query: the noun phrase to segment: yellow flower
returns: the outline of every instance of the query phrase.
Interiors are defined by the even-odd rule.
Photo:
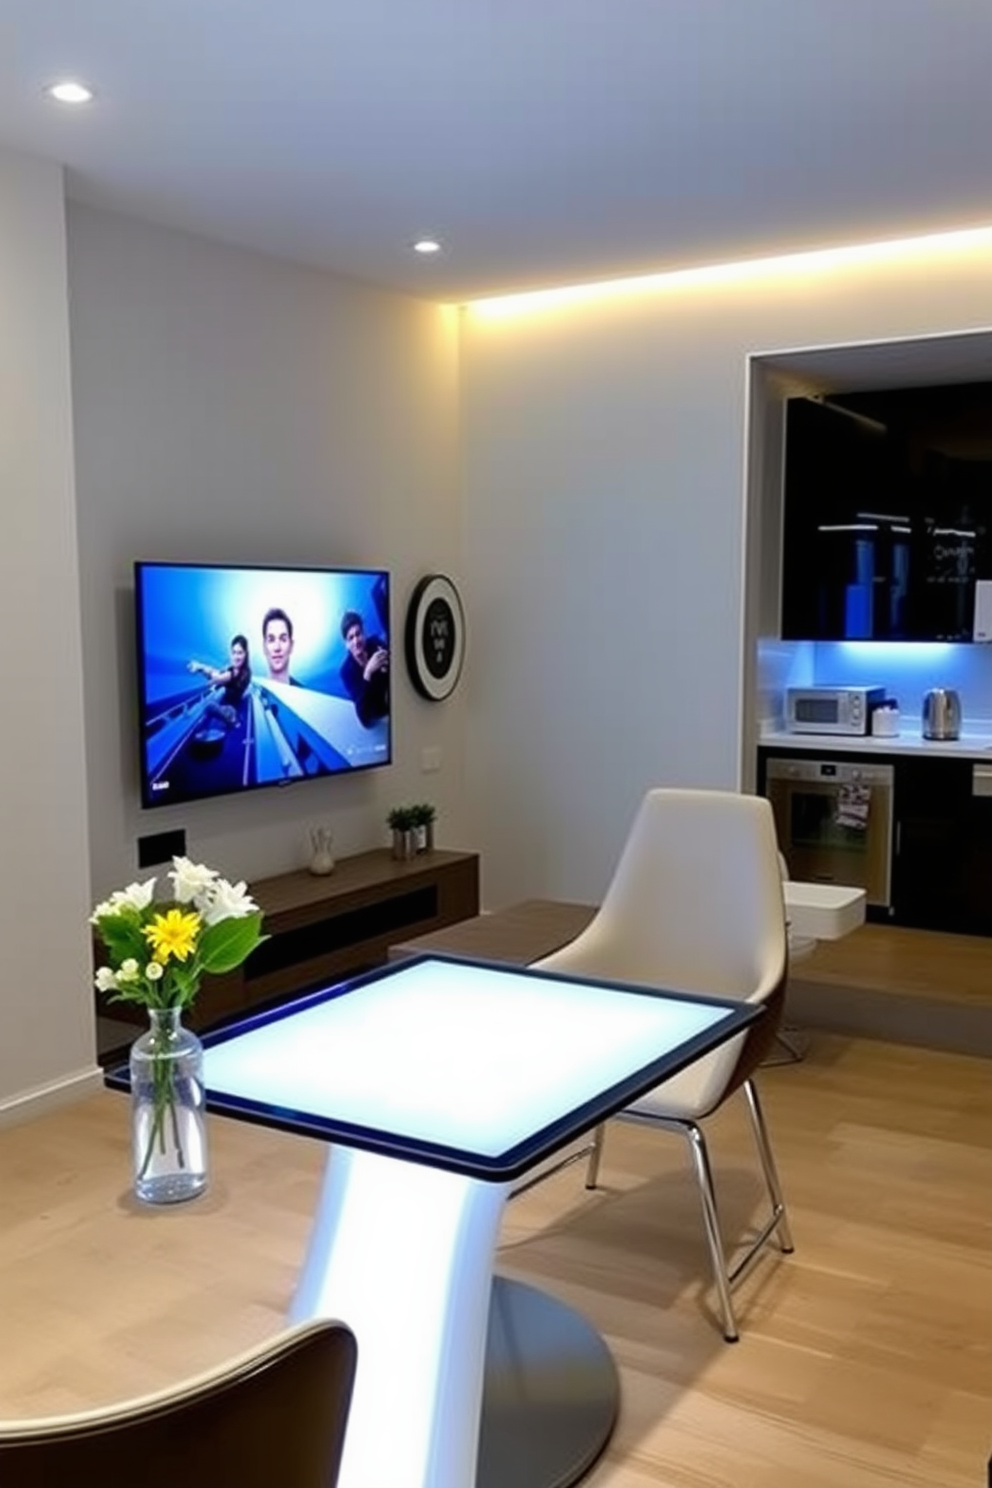
[[[201,922],[198,914],[173,908],[157,916],[144,930],[144,934],[152,946],[157,960],[163,963],[171,957],[184,962],[194,950]]]

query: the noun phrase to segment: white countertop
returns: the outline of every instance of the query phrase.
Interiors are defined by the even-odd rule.
[[[971,730],[965,730],[957,741],[937,741],[922,739],[920,724],[903,719],[899,734],[895,737],[797,733],[763,728],[758,741],[761,747],[784,747],[806,753],[837,751],[848,753],[970,758],[987,760],[992,758],[992,721],[983,720]]]

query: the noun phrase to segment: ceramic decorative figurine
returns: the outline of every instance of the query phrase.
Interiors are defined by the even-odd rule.
[[[329,875],[335,868],[335,861],[333,853],[333,832],[327,827],[316,826],[311,828],[309,834],[312,854],[309,866],[310,872],[319,876]]]

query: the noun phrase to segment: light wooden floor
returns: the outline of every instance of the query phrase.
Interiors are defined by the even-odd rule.
[[[839,941],[818,943],[812,953],[795,965],[794,973],[802,978],[839,986],[857,986],[898,997],[921,998],[992,1008],[992,937],[964,936],[869,923]]]
[[[763,1261],[738,1293],[744,1334],[736,1347],[722,1343],[709,1313],[702,1234],[694,1190],[679,1139],[614,1122],[607,1142],[602,1191],[588,1195],[573,1168],[509,1206],[502,1236],[499,1269],[552,1289],[591,1317],[611,1342],[622,1374],[623,1412],[612,1444],[587,1481],[596,1488],[981,1488],[992,1443],[992,1071],[988,1061],[820,1034],[804,1063],[765,1070],[761,1082],[795,1231],[796,1254]],[[126,1102],[108,1093],[30,1124],[0,1132],[0,1416],[79,1408],[158,1386],[279,1330],[306,1238],[324,1155],[318,1143],[221,1120],[212,1121],[214,1183],[206,1197],[174,1210],[142,1211],[127,1195]],[[728,1231],[746,1223],[758,1198],[743,1113],[731,1107],[712,1123],[713,1153]]]
[[[867,1036],[930,1048],[992,1057],[992,937],[970,937],[868,923],[843,939],[817,944],[811,953],[793,960],[786,1018],[795,1025],[854,1036]]]

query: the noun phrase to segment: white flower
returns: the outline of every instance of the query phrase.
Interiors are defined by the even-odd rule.
[[[223,962],[235,956],[243,960],[262,937],[258,934],[259,912],[243,881],[233,885],[216,870],[177,855],[168,876],[173,893],[170,903],[154,899],[155,879],[116,890],[95,907],[91,919],[109,962],[93,974],[97,990],[152,1007],[190,1002],[198,987],[200,937],[205,926],[252,916],[253,923],[218,933],[209,962]],[[187,961],[190,952],[194,958],[184,969],[177,966],[174,986],[172,959]]]
[[[218,877],[215,871],[205,866],[193,863],[189,858],[176,856],[173,860],[174,869],[168,876],[172,880],[175,900],[182,905],[195,900],[197,909],[203,908],[199,901],[209,894]]]
[[[91,923],[96,924],[103,918],[115,915],[123,908],[127,907],[140,911],[145,909],[151,901],[156,880],[153,878],[143,883],[134,882],[125,889],[114,891],[109,898],[97,905],[91,917]]]
[[[144,909],[151,903],[156,881],[154,877],[142,883],[135,882],[112,896],[118,907],[129,906],[139,911]]]
[[[230,918],[240,918],[256,912],[258,907],[248,894],[245,882],[241,881],[234,885],[221,878],[217,878],[204,902],[200,907],[205,924],[209,926]]]

